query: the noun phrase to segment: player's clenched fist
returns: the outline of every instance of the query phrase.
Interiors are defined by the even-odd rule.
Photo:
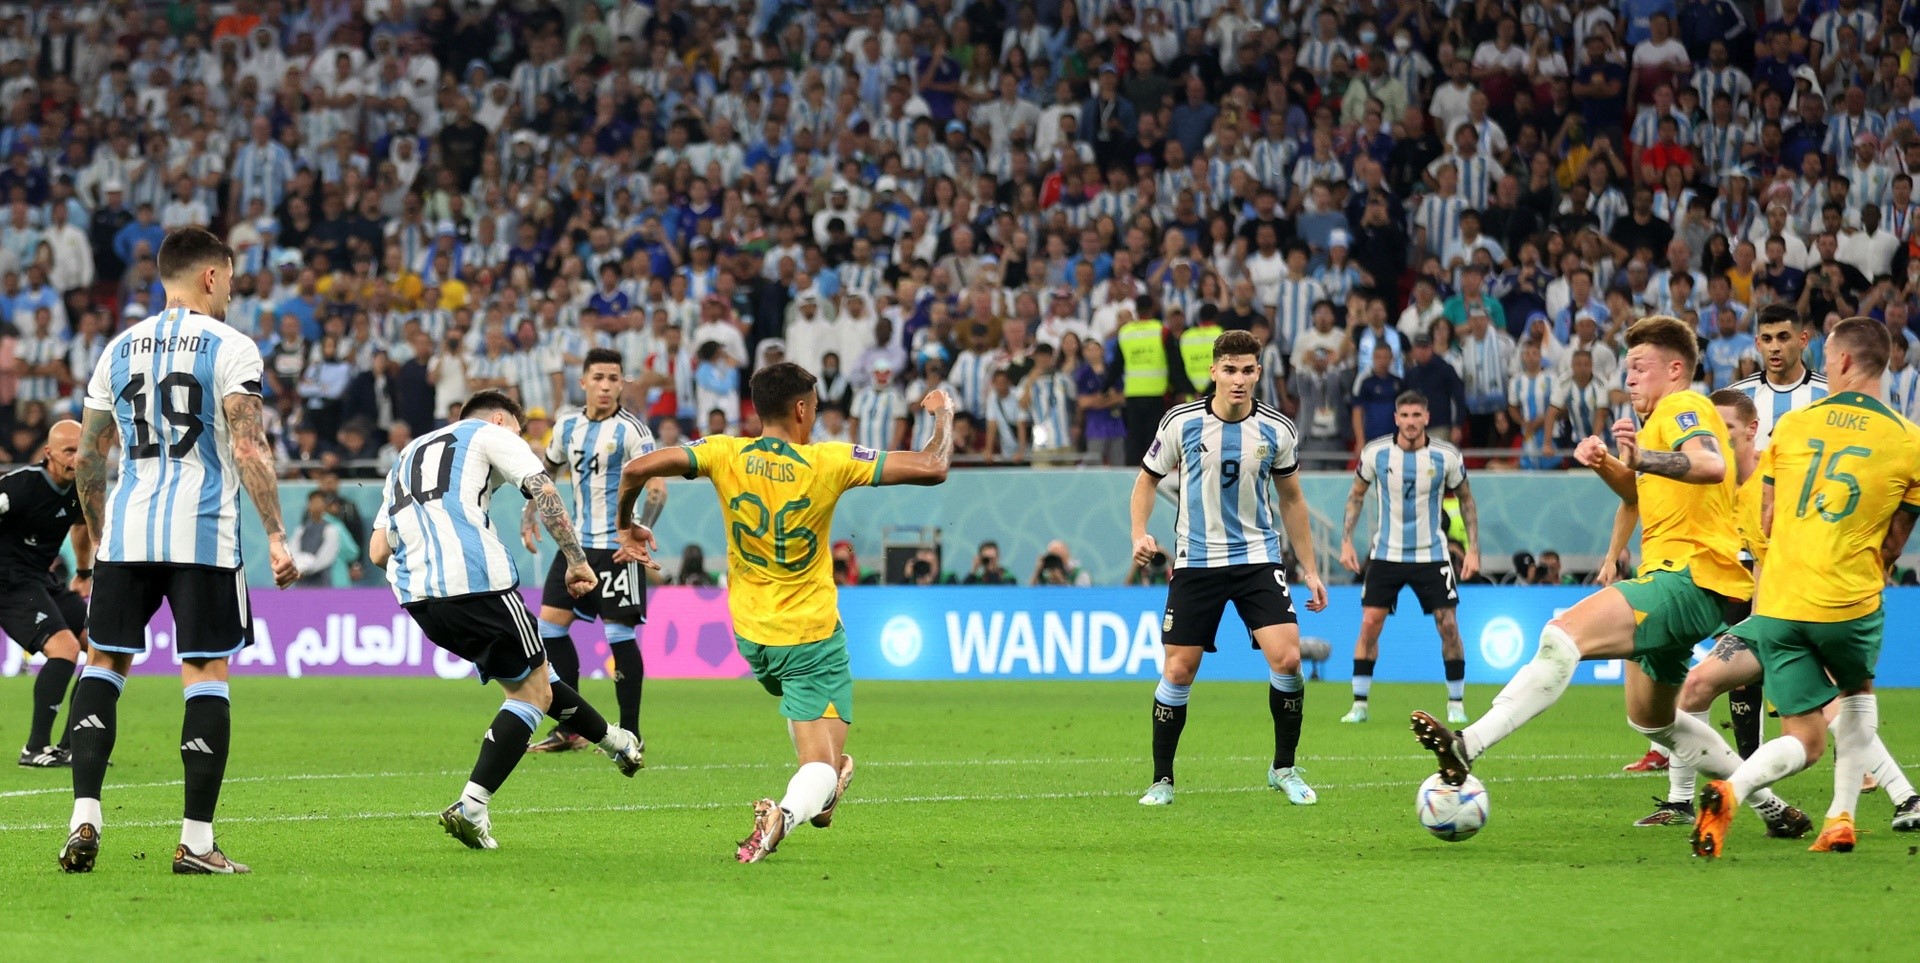
[[[1578,443],[1574,452],[1574,459],[1584,467],[1595,467],[1604,459],[1608,452],[1604,441],[1596,436],[1588,436]]]
[[[1136,539],[1133,546],[1133,561],[1137,564],[1143,566],[1149,565],[1157,555],[1161,555],[1161,550],[1155,538],[1149,534]]]

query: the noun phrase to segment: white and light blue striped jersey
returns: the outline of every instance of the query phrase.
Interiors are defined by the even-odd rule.
[[[401,451],[383,486],[383,498],[372,527],[386,531],[392,554],[387,567],[388,580],[400,604],[511,590],[519,585],[516,566],[492,528],[489,512],[492,491],[503,483],[523,487],[527,480],[544,473],[544,468],[524,440],[503,427],[473,417],[422,435]]]
[[[1557,382],[1551,406],[1560,409],[1569,425],[1571,437],[1578,440],[1591,436],[1601,436],[1609,426],[1609,403],[1611,392],[1598,378],[1591,379],[1585,387],[1581,387],[1569,376]]]
[[[544,457],[551,464],[568,466],[575,483],[573,521],[583,548],[618,549],[618,498],[621,470],[629,460],[652,452],[656,448],[655,437],[643,422],[621,408],[612,415],[596,422],[583,411],[568,411],[555,425]]]
[[[1444,495],[1466,482],[1464,462],[1458,448],[1430,439],[1421,448],[1406,450],[1397,446],[1397,433],[1383,436],[1364,446],[1358,460],[1358,477],[1373,489],[1377,507],[1376,530],[1369,556],[1374,561],[1409,563],[1449,562],[1447,544],[1442,522]]]
[[[119,433],[122,472],[107,496],[107,509],[96,558],[103,561],[192,565],[235,570],[242,564],[239,533],[239,475],[234,463],[224,400],[231,394],[259,394],[264,362],[253,340],[216,319],[182,308],[172,308],[138,323],[111,340],[93,372],[84,404],[87,409],[112,413]]]
[[[1075,411],[1076,387],[1071,377],[1064,372],[1056,370],[1047,374],[1031,373],[1023,386],[1028,396],[1028,407],[1031,418],[1031,447],[1036,450],[1069,448],[1072,444],[1071,430]]]
[[[1883,390],[1887,395],[1889,407],[1912,422],[1920,411],[1920,367],[1910,364],[1902,370],[1896,372],[1890,368],[1883,371],[1881,382]]]
[[[1806,367],[1804,376],[1792,386],[1782,389],[1769,382],[1764,371],[1729,385],[1730,389],[1742,391],[1754,400],[1757,411],[1758,428],[1754,442],[1756,450],[1764,450],[1768,445],[1772,427],[1779,417],[1788,412],[1809,406],[1827,396],[1829,391],[1825,377]]]
[[[870,385],[857,391],[851,403],[850,417],[858,423],[858,430],[853,442],[859,446],[877,451],[885,451],[893,449],[897,420],[908,416],[905,400],[893,386]]]
[[[1281,563],[1283,556],[1270,478],[1297,472],[1297,433],[1292,422],[1277,410],[1261,402],[1240,422],[1224,422],[1212,411],[1210,398],[1172,408],[1163,418],[1142,467],[1158,477],[1180,472],[1179,505],[1176,519],[1174,568],[1215,568],[1246,564]]]

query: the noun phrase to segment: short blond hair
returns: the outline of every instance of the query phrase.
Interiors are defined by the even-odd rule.
[[[1684,321],[1669,315],[1651,315],[1633,323],[1626,331],[1625,342],[1628,349],[1644,344],[1671,352],[1681,359],[1690,373],[1697,367],[1699,359],[1699,346],[1695,333]]]

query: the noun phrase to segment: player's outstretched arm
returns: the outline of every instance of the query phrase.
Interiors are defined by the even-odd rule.
[[[225,396],[223,405],[228,422],[233,458],[242,483],[253,502],[268,539],[269,556],[276,585],[284,589],[294,583],[299,574],[287,545],[273,455],[262,421],[262,398],[256,394],[241,392]]]
[[[1607,552],[1596,578],[1597,584],[1608,585],[1617,579],[1619,559],[1627,552],[1627,545],[1639,520],[1637,502],[1624,503],[1617,509],[1610,534]]]
[[[1323,611],[1328,605],[1327,590],[1318,573],[1318,564],[1311,533],[1309,508],[1296,473],[1274,477],[1275,490],[1279,498],[1281,520],[1292,549],[1304,572],[1304,578],[1311,595],[1306,607],[1313,612]]]
[[[889,452],[881,469],[880,484],[932,486],[941,484],[946,480],[953,452],[953,425],[956,404],[946,389],[935,389],[921,398],[921,407],[935,415],[935,426],[931,437],[923,450]]]
[[[523,545],[528,552],[538,552],[539,526],[535,502],[530,498],[524,507],[521,523],[521,534]],[[551,461],[541,452],[540,458],[549,476],[557,474],[564,466]]]
[[[693,463],[685,447],[672,445],[629,460],[622,469],[619,490],[617,522],[623,531],[635,524],[634,509],[644,491],[650,503],[654,500],[653,489],[658,485],[660,506],[665,507],[665,479],[669,477],[692,477]],[[658,511],[652,515],[657,520]],[[650,524],[643,519],[641,524]]]
[[[83,417],[83,434],[79,448],[75,483],[85,525],[96,541],[104,523],[104,505],[107,485],[108,453],[118,440],[117,424],[111,411],[86,408]]]
[[[1343,533],[1340,558],[1341,565],[1352,572],[1359,573],[1360,566],[1353,540],[1359,519],[1364,507],[1366,494],[1371,486],[1364,478],[1356,477],[1345,505],[1343,516]]]
[[[582,596],[596,584],[598,577],[585,555],[558,489],[551,476],[544,471],[525,479],[522,489],[534,507],[543,526],[553,538],[567,564],[566,575],[567,590],[575,598]]]
[[[1646,451],[1639,447],[1636,430],[1625,418],[1614,426],[1615,439],[1621,454],[1621,461],[1634,471],[1669,478],[1689,484],[1709,485],[1721,483],[1726,478],[1727,464],[1716,438],[1703,433],[1687,439],[1675,451]]]
[[[1590,436],[1577,444],[1574,455],[1576,461],[1590,468],[1626,504],[1637,504],[1637,489],[1634,470],[1606,451],[1604,442],[1598,437]]]

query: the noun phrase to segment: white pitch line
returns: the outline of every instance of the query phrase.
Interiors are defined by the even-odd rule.
[[[862,767],[885,768],[916,768],[1002,766],[1110,765],[1139,763],[1141,757],[1061,757],[1033,759],[921,760],[879,760],[862,763]],[[223,786],[266,782],[327,781],[367,779],[444,777],[465,774],[469,769],[436,771],[305,774],[225,778]],[[764,762],[650,766],[649,772],[788,769],[791,764],[784,762]],[[1304,765],[1331,762],[1379,762],[1427,759],[1429,754],[1408,754],[1317,756],[1304,755],[1299,758]],[[1520,761],[1595,761],[1615,759],[1616,755],[1578,754],[1537,754],[1533,755],[1502,755],[1501,759]],[[0,791],[0,799],[71,793],[71,786]],[[176,780],[108,785],[104,789],[116,791],[181,787],[184,781]],[[1268,761],[1270,756],[1248,755],[1244,756],[1206,756],[1181,759],[1183,763],[1236,762]]]
[[[1001,794],[943,794],[869,798],[853,797],[848,802],[856,806],[903,805],[949,803],[1001,803],[1062,800],[1132,798],[1132,791],[1090,790],[1066,792]],[[746,808],[747,802],[738,799],[718,802],[650,803],[619,805],[510,808],[496,807],[493,812],[510,816],[597,813],[691,811]],[[220,825],[293,823],[342,820],[371,821],[437,817],[438,811],[364,811],[353,813],[311,813],[265,816],[221,817]],[[1536,783],[1619,780],[1633,778],[1633,774],[1618,772],[1516,777],[1499,781],[1506,783]],[[1407,787],[1411,780],[1397,780],[1339,784],[1324,784],[1315,788],[1320,791],[1344,791]],[[1214,795],[1271,792],[1267,786],[1210,787],[1180,789],[1181,795]],[[115,821],[108,828],[157,828],[178,826],[179,820]],[[65,827],[64,823],[0,825],[0,833],[45,831]]]

